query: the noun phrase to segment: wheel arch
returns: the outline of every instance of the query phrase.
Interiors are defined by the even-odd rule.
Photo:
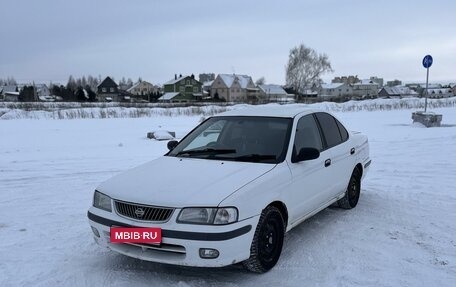
[[[283,217],[284,221],[285,229],[287,228],[288,224],[288,210],[285,204],[281,201],[273,201],[267,206],[273,206],[277,208],[281,213]]]
[[[357,163],[357,164],[354,169],[358,169],[360,173],[360,178],[362,178],[363,174],[363,167],[361,163]]]

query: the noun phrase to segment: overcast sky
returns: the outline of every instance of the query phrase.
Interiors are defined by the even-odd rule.
[[[0,79],[11,75],[19,82],[56,82],[65,84],[70,74],[76,77],[87,75],[113,76],[118,81],[122,76],[131,77],[135,82],[138,77],[156,84],[164,83],[178,74],[221,73],[237,73],[251,75],[254,80],[264,76],[267,83],[285,84],[285,67],[290,49],[302,43],[329,56],[335,73],[325,75],[324,79],[328,81],[335,76],[357,75],[361,78],[376,76],[389,80],[397,78],[406,81],[424,81],[426,72],[421,63],[424,55],[431,54],[435,60],[430,72],[430,81],[456,81],[456,0],[412,1],[344,1],[340,0],[290,1],[250,1],[244,0],[214,1],[177,1],[173,0],[153,1],[108,1],[86,0],[69,1],[47,0],[1,0]]]

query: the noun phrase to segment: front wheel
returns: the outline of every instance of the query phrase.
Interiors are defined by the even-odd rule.
[[[339,208],[340,207],[346,209],[350,209],[355,208],[357,204],[360,196],[361,184],[361,174],[358,168],[355,168],[350,179],[346,192],[344,197],[338,201]]]
[[[263,211],[260,217],[251,246],[251,251],[250,258],[243,262],[244,267],[250,271],[258,273],[263,273],[268,271],[276,265],[280,256],[283,244],[285,230],[285,226],[282,214],[276,207],[268,206]]]

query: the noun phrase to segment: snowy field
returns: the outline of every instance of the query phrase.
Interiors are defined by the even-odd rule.
[[[50,120],[17,119],[0,121],[0,286],[344,286],[456,286],[456,107],[433,110],[443,114],[443,127],[428,129],[411,123],[411,110],[340,112],[335,113],[350,129],[361,131],[369,136],[372,161],[370,173],[363,184],[361,197],[357,207],[350,211],[333,208],[328,208],[286,234],[282,256],[275,268],[266,274],[259,275],[246,272],[239,265],[218,269],[186,268],[140,261],[99,248],[93,240],[86,214],[95,187],[102,181],[122,171],[158,157],[166,152],[166,142],[148,140],[145,136],[148,131],[166,129],[177,132],[179,138],[198,124],[201,116],[156,116],[151,118]]]

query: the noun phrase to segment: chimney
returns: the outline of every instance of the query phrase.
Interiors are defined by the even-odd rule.
[[[194,74],[191,74],[191,78],[194,79],[195,78]]]
[[[182,76],[182,74],[180,74],[179,77],[180,79]]]
[[[175,80],[177,80],[177,74],[175,74]]]

